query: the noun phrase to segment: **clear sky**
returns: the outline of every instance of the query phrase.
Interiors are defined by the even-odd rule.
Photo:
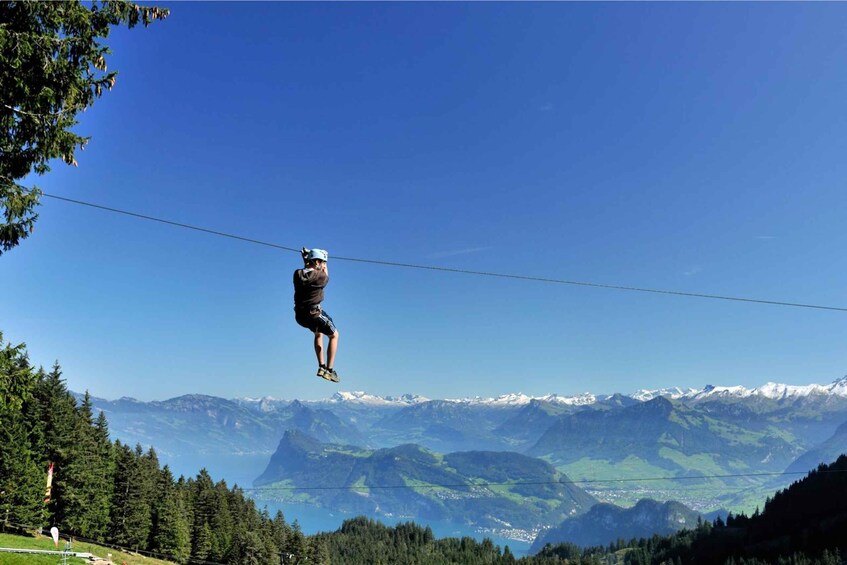
[[[109,68],[119,70],[117,85],[82,116],[77,132],[93,137],[75,169],[58,162],[50,174],[30,180],[46,192],[292,247],[329,249],[331,280],[324,305],[340,327],[339,386],[316,378],[311,335],[293,321],[291,272],[300,265],[299,255],[44,198],[34,236],[0,258],[0,327],[7,342],[26,342],[33,363],[47,367],[59,360],[70,388],[102,397],[159,400],[193,392],[232,397],[324,398],[339,390],[452,398],[477,395],[608,393],[671,386],[829,383],[847,373],[847,313],[658,295],[336,261],[332,255],[601,283],[847,307],[847,146],[847,3],[260,3],[165,3],[172,16],[147,28],[112,32]]]

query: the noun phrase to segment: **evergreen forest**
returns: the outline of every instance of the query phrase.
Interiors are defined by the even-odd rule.
[[[194,478],[174,477],[167,466],[162,467],[154,450],[110,441],[107,421],[104,412],[94,416],[88,394],[79,405],[66,387],[58,363],[49,372],[31,367],[24,346],[4,343],[0,333],[0,526],[6,531],[30,532],[56,526],[66,535],[153,554],[180,563],[203,561],[215,563],[263,565],[281,563],[283,554],[292,562],[327,563],[326,548],[304,536],[296,522],[290,525],[280,512],[274,518],[259,509],[237,486],[230,488],[224,481],[216,481],[203,469]],[[49,498],[45,495],[47,468],[52,462],[55,470]]]

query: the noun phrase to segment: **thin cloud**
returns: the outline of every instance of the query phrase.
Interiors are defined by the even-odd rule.
[[[776,236],[764,235],[758,235],[753,237],[755,238],[753,239],[762,240],[772,240],[777,238]]]
[[[539,107],[539,110],[545,112],[552,110],[554,107],[552,103],[547,103]]]
[[[684,272],[685,277],[686,276],[693,276],[698,274],[703,271],[703,270],[702,266],[698,265],[696,265]]]
[[[487,250],[492,248],[489,245],[484,247],[478,247],[466,248],[458,249],[435,253],[428,255],[428,259],[440,259],[457,256],[470,254],[479,252]]]

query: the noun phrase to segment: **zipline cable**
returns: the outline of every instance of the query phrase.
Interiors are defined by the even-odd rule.
[[[174,226],[238,240],[246,242],[299,253],[298,249],[288,247],[219,231],[177,222],[151,216],[92,203],[82,201],[54,195],[42,192],[42,195],[50,198],[80,205],[129,216]]]
[[[628,286],[515,274],[482,271],[436,266],[337,256],[332,256],[335,260],[414,269],[521,280],[607,289],[709,299],[824,310],[847,312],[847,308],[833,306],[740,297]],[[102,205],[50,194],[42,191],[41,194],[46,197],[66,202],[173,226],[287,251],[299,253],[299,249],[211,229],[178,222]]]

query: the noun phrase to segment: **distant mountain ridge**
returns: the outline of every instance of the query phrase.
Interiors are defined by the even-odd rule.
[[[791,385],[771,383],[751,389],[740,386],[707,386],[700,390],[666,389],[600,396],[589,393],[572,396],[551,394],[535,397],[518,393],[489,398],[480,397],[434,400],[414,394],[382,397],[359,391],[337,393],[324,400],[285,400],[269,397],[259,398],[223,399],[197,393],[160,401],[144,402],[126,397],[111,401],[93,397],[94,408],[107,412],[113,436],[131,444],[153,445],[165,454],[253,453],[270,455],[286,429],[298,429],[323,441],[382,447],[412,442],[444,452],[474,448],[524,451],[530,449],[552,425],[583,411],[604,411],[624,415],[629,408],[661,397],[704,410],[709,416],[758,434],[782,434],[785,440],[806,451],[831,437],[836,429],[847,420],[847,376],[826,385]]]
[[[751,431],[719,420],[702,411],[675,400],[660,396],[649,401],[622,408],[615,411],[581,411],[558,418],[526,453],[544,458],[557,464],[570,463],[586,457],[596,460],[621,461],[634,454],[650,464],[688,476],[691,457],[710,458],[712,466],[726,470],[741,469],[781,470],[800,454],[797,447],[777,434]]]
[[[438,399],[445,402],[475,405],[500,406],[522,406],[534,401],[539,401],[574,406],[586,406],[620,395],[640,401],[647,401],[660,396],[689,401],[701,401],[711,398],[741,398],[760,397],[776,400],[794,399],[812,396],[833,396],[847,398],[847,375],[827,385],[816,384],[794,385],[770,382],[755,388],[749,389],[741,385],[723,386],[707,385],[701,389],[673,387],[653,390],[641,389],[629,394],[617,393],[604,395],[587,392],[581,394],[569,396],[552,393],[540,396],[531,396],[519,392],[500,395],[496,397],[472,397]],[[373,395],[360,391],[338,392],[328,399],[308,401],[300,401],[306,404],[339,403],[353,403],[388,406],[408,406],[428,402],[434,399],[412,394],[405,394],[398,397]],[[268,402],[284,403],[291,401],[269,397],[259,399],[242,398],[234,400],[246,404]]]
[[[734,386],[720,386],[708,385],[701,390],[693,389],[684,390],[677,387],[657,390],[640,390],[630,396],[634,398],[644,401],[660,396],[692,401],[702,401],[713,397],[730,398],[739,398],[760,397],[777,400],[795,399],[817,395],[822,396],[829,396],[847,397],[847,375],[827,385],[814,384],[804,385],[792,385],[769,382],[762,386],[751,389],[738,385]]]
[[[659,396],[684,400],[700,401],[710,398],[746,398],[758,396],[775,400],[798,398],[813,396],[833,396],[847,398],[847,375],[827,385],[816,384],[794,385],[770,382],[755,388],[749,389],[741,385],[722,386],[708,385],[701,389],[672,387],[659,389],[640,389],[632,393],[597,394],[589,392],[570,396],[553,393],[540,396],[531,396],[519,392],[490,397],[475,396],[471,397],[438,399],[444,402],[474,405],[503,406],[523,406],[535,401],[574,406],[587,406],[619,396],[641,401],[648,401]],[[374,406],[387,406],[402,407],[429,402],[434,399],[415,394],[403,394],[399,396],[379,396],[360,391],[338,391],[328,398],[317,400],[296,400],[306,405],[347,403]],[[228,400],[239,405],[266,411],[293,402],[297,399],[283,399],[267,396],[261,398],[239,397]],[[164,404],[182,398],[218,398],[199,394],[191,394],[162,401],[141,401],[128,396],[113,400],[94,398],[99,402],[147,405]],[[81,399],[81,393],[74,393]]]
[[[202,467],[245,485],[260,475],[284,434],[293,429],[326,444],[359,446],[363,449],[388,449],[412,443],[439,453],[478,451],[507,451],[543,458],[576,480],[653,477],[654,481],[643,484],[631,481],[606,494],[602,485],[590,487],[590,492],[605,502],[629,505],[642,498],[673,500],[673,485],[663,478],[725,476],[730,478],[697,483],[718,488],[710,493],[685,494],[680,501],[701,512],[722,507],[752,509],[760,501],[744,487],[748,479],[730,477],[746,473],[774,473],[809,470],[835,453],[847,452],[847,434],[836,432],[847,420],[847,376],[828,385],[785,385],[772,383],[755,388],[707,386],[700,390],[668,389],[609,395],[582,394],[573,396],[508,394],[492,398],[433,399],[411,394],[383,397],[359,391],[341,392],[323,400],[283,400],[270,397],[229,400],[195,393],[164,401],[142,402],[127,397],[112,401],[93,398],[93,407],[107,413],[112,438],[130,444],[152,445],[175,472],[190,475]],[[787,480],[791,477],[775,476],[758,482]],[[720,494],[721,487],[738,487]]]

